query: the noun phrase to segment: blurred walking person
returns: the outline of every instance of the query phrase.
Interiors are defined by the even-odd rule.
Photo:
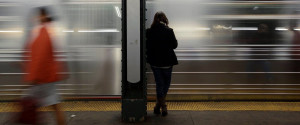
[[[44,7],[42,7],[37,9],[39,24],[33,31],[33,36],[26,46],[27,50],[26,56],[29,61],[25,63],[25,73],[26,71],[25,80],[26,83],[32,85],[25,93],[29,96],[36,98],[39,107],[51,106],[55,111],[57,123],[59,125],[65,125],[65,121],[64,114],[61,110],[59,104],[60,103],[59,96],[56,91],[56,85],[59,81],[63,80],[63,76],[58,73],[63,71],[63,67],[55,58],[54,48],[53,41],[51,37],[51,28],[50,24],[53,19],[49,15],[48,10]]]
[[[173,65],[177,65],[178,63],[177,58],[175,54],[174,49],[176,49],[178,45],[175,35],[172,29],[168,27],[169,22],[166,16],[163,12],[157,12],[154,17],[153,22],[151,26],[151,28],[147,29],[146,34],[147,39],[146,42],[146,46],[147,50],[146,52],[147,58],[147,62],[150,64],[155,78],[156,86],[157,102],[154,108],[154,114],[162,114],[162,116],[166,116],[168,114],[167,109],[166,100],[166,96],[170,86]]]
[[[262,70],[265,74],[265,78],[267,82],[267,83],[271,83],[273,78],[274,77],[270,74],[271,68],[271,64],[269,60],[273,58],[272,53],[272,46],[274,43],[273,29],[269,25],[262,23],[258,25],[258,29],[251,40],[248,44],[253,45],[252,47],[251,45],[250,58],[251,59],[248,63],[248,67],[247,71],[250,72],[262,72]],[[250,73],[249,75],[250,83],[253,78],[252,75],[254,75]]]

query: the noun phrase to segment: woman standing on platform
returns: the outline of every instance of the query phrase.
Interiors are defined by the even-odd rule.
[[[147,39],[146,42],[146,46],[147,50],[146,52],[147,58],[147,62],[150,64],[155,78],[156,86],[157,102],[155,107],[154,108],[154,114],[161,114],[162,112],[162,116],[166,116],[168,114],[167,109],[167,107],[165,99],[170,86],[173,65],[177,65],[178,63],[176,55],[174,51],[174,49],[176,49],[178,45],[175,35],[172,29],[168,27],[169,22],[166,16],[163,12],[157,12],[154,17],[153,24],[152,22],[151,28],[147,29],[146,34]]]

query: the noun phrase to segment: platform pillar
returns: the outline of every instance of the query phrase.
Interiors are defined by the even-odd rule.
[[[122,0],[122,120],[129,122],[140,122],[145,120],[147,114],[146,109],[147,111],[147,89],[145,77],[145,64],[146,66],[145,59],[145,0]]]

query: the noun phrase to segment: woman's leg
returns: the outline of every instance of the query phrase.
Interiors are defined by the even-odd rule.
[[[56,104],[52,105],[55,111],[57,123],[59,125],[66,125],[65,120],[64,112],[62,111],[59,104]]]
[[[164,90],[163,92],[164,88],[164,81],[165,81],[163,76],[163,72],[162,69],[158,68],[151,67],[153,72],[156,84],[156,93],[158,98],[163,97],[164,95]]]
[[[171,67],[167,69],[162,69],[164,70],[163,72],[163,76],[164,78],[163,77],[164,81],[163,90],[164,96],[166,96],[170,86],[171,82],[172,71],[172,67]]]
[[[157,102],[155,107],[154,108],[154,114],[160,114],[161,112],[160,113],[160,108],[161,108],[164,95],[163,91],[163,87],[164,83],[162,70],[159,68],[151,67],[153,72],[156,84],[156,94],[157,98],[156,101],[157,99],[156,103]]]
[[[162,105],[161,103],[162,107],[162,116],[166,116],[168,113],[167,109],[166,100],[167,93],[169,89],[171,83],[172,67],[171,67],[167,69],[163,69],[164,84],[163,91],[164,95],[162,99]]]

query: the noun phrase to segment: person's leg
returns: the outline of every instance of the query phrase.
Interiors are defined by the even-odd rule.
[[[156,91],[157,97],[163,97],[164,95],[163,90],[164,90],[163,86],[164,88],[164,79],[162,69],[158,68],[156,68],[152,67],[152,69],[154,76],[156,84]]]
[[[163,91],[164,95],[162,99],[162,105],[161,103],[162,107],[162,116],[166,116],[168,113],[167,109],[166,100],[167,93],[169,89],[171,83],[172,67],[171,67],[167,69],[163,69],[164,84]]]
[[[49,84],[45,84],[43,89],[41,90],[44,92],[45,96],[43,97],[42,106],[51,106],[55,111],[56,118],[57,124],[58,125],[66,125],[65,121],[65,117],[63,111],[61,110],[60,103],[60,98],[57,91],[56,84],[58,83],[47,83]]]
[[[269,61],[265,60],[263,61],[262,62],[263,67],[265,74],[265,78],[267,79],[268,83],[271,82],[271,81],[273,78],[272,74],[270,74],[271,69],[270,66],[271,68],[271,63]]]
[[[294,68],[290,71],[295,72],[300,72],[300,61],[298,60],[293,60],[292,68]],[[295,76],[291,78],[293,78],[293,81],[297,82],[299,80],[297,80],[299,76],[297,75],[299,74],[292,74]],[[296,59],[298,59],[297,57]]]
[[[167,69],[163,69],[163,76],[164,80],[163,91],[164,96],[166,96],[170,86],[171,82],[172,71],[172,67],[171,67]]]
[[[250,83],[256,82],[255,79],[255,74],[251,73],[254,72],[255,72],[257,68],[257,64],[258,66],[257,61],[258,60],[248,60],[246,64],[246,72],[250,72],[247,74],[247,81]],[[250,59],[252,59],[251,57]]]
[[[56,116],[57,124],[58,125],[66,125],[65,121],[65,117],[63,111],[61,109],[59,104],[55,104],[51,106],[54,108]]]
[[[154,114],[160,114],[160,108],[162,103],[163,95],[164,97],[163,89],[163,85],[164,83],[162,71],[160,68],[151,67],[151,68],[153,72],[156,84],[156,90],[157,102],[155,107],[154,108]]]

